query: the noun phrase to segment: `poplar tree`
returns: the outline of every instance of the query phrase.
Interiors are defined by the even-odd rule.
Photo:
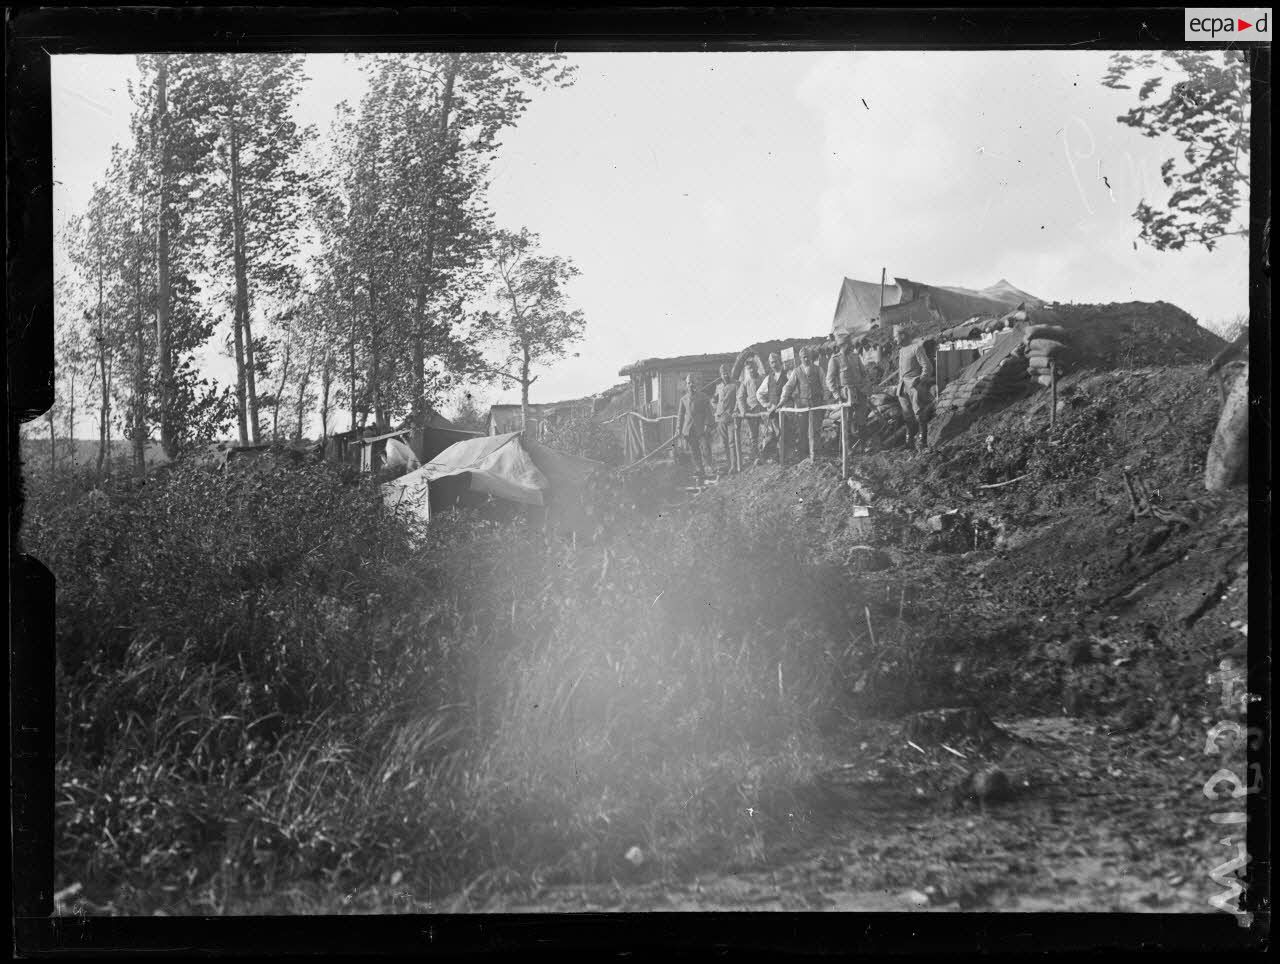
[[[231,305],[239,431],[242,443],[260,439],[258,378],[264,367],[258,357],[263,343],[254,333],[255,311],[261,312],[271,300],[289,296],[299,283],[298,259],[303,187],[307,179],[299,160],[309,131],[296,125],[292,108],[304,80],[301,54],[200,54],[187,58],[189,90],[200,113],[197,129],[206,149],[198,165],[200,181],[191,214],[205,244],[205,269],[219,288],[226,291]]]
[[[516,370],[521,392],[522,426],[527,426],[530,387],[537,378],[531,369],[567,355],[573,344],[581,339],[586,324],[582,312],[569,306],[565,285],[580,272],[570,259],[539,253],[537,235],[523,229],[519,232],[500,232],[495,240],[492,253],[495,281],[493,296],[503,307],[487,314],[490,330],[502,346],[507,366]]]

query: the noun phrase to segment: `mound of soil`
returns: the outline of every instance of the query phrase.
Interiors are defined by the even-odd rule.
[[[1047,307],[1027,309],[1027,325],[1059,325],[1070,335],[1071,358],[1076,368],[1131,368],[1141,365],[1186,365],[1207,362],[1226,345],[1223,339],[1198,325],[1192,316],[1173,305],[1162,302],[1133,302],[1101,305],[1056,304]]]
[[[1217,391],[1197,365],[1078,372],[1061,380],[1057,424],[1048,426],[1048,393],[1038,393],[978,419],[968,433],[922,456],[893,452],[854,458],[851,483],[841,483],[838,462],[761,467],[721,482],[716,497],[733,499],[746,518],[784,505],[810,536],[815,558],[839,565],[867,603],[867,617],[886,656],[863,668],[860,691],[850,694],[852,711],[893,714],[972,701],[994,715],[1067,712],[1114,717],[1116,725],[1166,724],[1203,695],[1203,676],[1246,638],[1247,513],[1244,493],[1209,498],[1202,488],[1203,463],[1219,406]],[[1150,503],[1136,516],[1125,485],[1125,469],[1144,484]]]

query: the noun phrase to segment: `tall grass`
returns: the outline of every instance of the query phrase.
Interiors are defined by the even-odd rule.
[[[310,908],[333,911],[352,891],[387,885],[432,902],[491,880],[587,880],[635,871],[621,856],[634,845],[647,854],[646,871],[673,871],[708,850],[741,860],[759,858],[768,821],[785,809],[785,790],[803,775],[816,720],[839,701],[844,668],[833,647],[857,602],[835,572],[810,566],[802,540],[784,514],[743,519],[723,502],[679,517],[642,515],[597,504],[601,538],[569,542],[521,524],[497,525],[463,514],[444,516],[418,539],[383,512],[376,490],[321,467],[267,463],[213,472],[177,465],[147,482],[88,499],[66,490],[33,493],[23,537],[58,577],[58,871],[60,884],[80,883],[99,905],[118,912],[271,910],[298,886],[320,895]]]

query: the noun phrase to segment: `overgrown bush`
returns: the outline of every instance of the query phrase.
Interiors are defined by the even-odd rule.
[[[112,910],[145,913],[163,905],[198,912],[244,909],[290,887],[308,885],[332,896],[393,880],[432,900],[497,870],[583,879],[616,873],[624,850],[637,843],[669,868],[700,847],[754,853],[761,826],[741,817],[804,768],[798,742],[839,696],[833,648],[853,602],[834,571],[808,566],[805,549],[784,514],[740,520],[727,503],[672,517],[614,517],[606,538],[575,543],[520,524],[501,526],[453,512],[415,536],[384,512],[376,489],[321,466],[265,462],[212,471],[177,465],[148,482],[92,499],[34,500],[23,537],[58,577],[58,870],[60,883],[81,882]]]
[[[620,464],[624,456],[617,436],[606,427],[589,418],[572,417],[549,429],[545,443],[566,453],[592,459],[612,465]]]

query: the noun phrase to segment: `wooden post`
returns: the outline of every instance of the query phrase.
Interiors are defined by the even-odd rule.
[[[841,443],[841,462],[842,480],[848,479],[848,451],[846,431],[846,416],[847,408],[842,400],[840,410],[839,427]]]
[[[1055,363],[1051,363],[1051,396],[1050,419],[1050,427],[1053,428],[1056,423],[1057,393],[1057,383],[1058,367]]]
[[[880,290],[880,303],[879,314],[876,320],[878,324],[883,324],[884,293],[886,277],[886,269],[882,266],[882,276]]]
[[[786,450],[786,413],[780,411],[776,412],[779,422],[778,452],[779,466],[781,467],[785,466]]]

